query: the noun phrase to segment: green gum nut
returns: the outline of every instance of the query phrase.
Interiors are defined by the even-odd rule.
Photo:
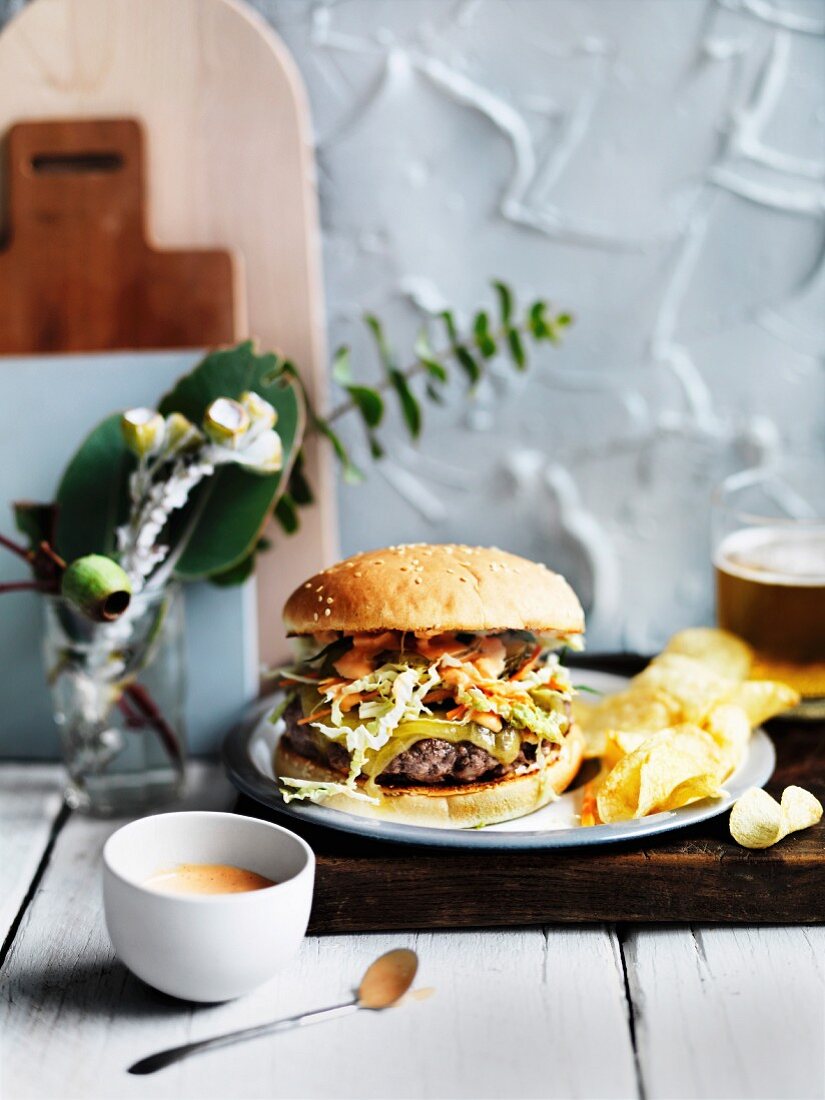
[[[61,587],[62,596],[94,622],[112,622],[121,616],[127,609],[131,600],[132,586],[127,574],[116,562],[102,555],[88,555],[72,562],[64,572]]]
[[[222,397],[217,399],[207,408],[203,426],[206,433],[213,442],[226,446],[233,446],[246,433],[250,425],[250,415],[241,403],[232,399]]]
[[[124,439],[130,450],[139,457],[145,457],[157,452],[163,444],[165,435],[165,423],[163,417],[154,410],[142,407],[129,410],[122,415],[121,422],[121,428]]]

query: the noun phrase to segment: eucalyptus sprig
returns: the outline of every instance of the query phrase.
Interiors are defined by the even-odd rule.
[[[82,574],[84,578],[100,554],[123,567],[134,590],[165,583],[173,573],[179,580],[209,579],[221,584],[239,584],[253,572],[257,553],[268,546],[263,531],[273,515],[288,534],[299,527],[299,509],[312,503],[314,494],[305,472],[302,441],[311,432],[329,441],[348,483],[364,479],[336,430],[337,422],[351,412],[361,420],[372,457],[378,461],[385,453],[379,434],[391,399],[397,403],[408,434],[415,441],[423,431],[425,402],[440,403],[452,376],[463,378],[472,394],[497,356],[506,355],[517,372],[527,370],[529,348],[542,342],[557,343],[573,319],[540,299],[519,310],[510,286],[495,280],[496,308],[477,310],[464,331],[452,310],[443,310],[434,320],[440,340],[424,328],[415,339],[411,358],[404,367],[379,317],[368,313],[364,319],[384,375],[376,386],[358,380],[349,348],[341,347],[332,358],[332,377],[342,400],[325,416],[312,403],[294,364],[270,352],[259,352],[251,341],[211,352],[161,399],[156,409],[134,409],[108,417],[88,434],[62,475],[54,504],[19,503],[14,517],[29,546],[0,537],[0,544],[27,561],[34,579],[0,585],[0,592],[22,589],[57,592],[67,565],[92,555]]]
[[[485,376],[490,362],[505,353],[518,372],[527,370],[529,346],[545,342],[557,344],[573,319],[571,313],[554,311],[545,299],[536,300],[519,310],[512,288],[501,280],[491,282],[496,296],[495,320],[488,309],[479,309],[473,316],[470,331],[461,333],[454,310],[443,310],[435,318],[445,337],[437,350],[433,350],[430,333],[423,327],[415,341],[412,360],[402,369],[380,318],[368,313],[362,319],[369,330],[384,374],[377,386],[366,385],[355,378],[349,346],[339,347],[332,359],[332,378],[346,396],[325,417],[315,409],[292,363],[280,360],[277,370],[294,378],[302,390],[308,416],[308,429],[328,439],[341,466],[344,480],[351,484],[363,480],[363,472],[355,465],[333,424],[349,413],[357,414],[363,425],[372,458],[381,459],[385,451],[376,431],[384,421],[387,408],[385,395],[394,395],[409,436],[415,441],[421,434],[424,422],[423,404],[411,383],[423,378],[425,398],[437,404],[443,403],[443,390],[457,369],[464,377],[472,394]],[[289,534],[298,528],[297,508],[312,501],[312,495],[303,475],[301,462],[297,462],[274,515]]]

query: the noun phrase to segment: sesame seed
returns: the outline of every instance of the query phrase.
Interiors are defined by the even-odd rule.
[[[408,571],[408,567],[406,566],[400,566],[400,571],[404,572]]]
[[[377,566],[385,564],[384,563],[384,561],[380,559],[377,559],[372,562],[372,564]]]
[[[356,571],[353,575],[358,578],[362,577],[362,573],[360,571]]]
[[[327,617],[331,616],[331,610],[328,606],[324,611],[324,615]]]
[[[414,579],[414,583],[417,584],[421,584],[422,582],[421,578],[419,577],[415,577]]]
[[[455,575],[455,570],[449,568],[445,571],[449,574]]]
[[[312,586],[311,582],[308,582],[303,586],[308,589],[312,587]]]
[[[459,580],[462,582],[466,583],[466,577],[462,576],[460,576]]]
[[[318,621],[319,619],[319,615],[316,611],[313,615],[313,619],[314,621]]]
[[[324,597],[321,595],[318,596],[318,601],[319,603],[323,603]]]
[[[323,591],[324,587],[324,585],[321,585],[316,588],[316,592],[319,593]]]
[[[333,604],[334,600],[333,601],[333,597],[329,596],[326,601],[329,605]]]

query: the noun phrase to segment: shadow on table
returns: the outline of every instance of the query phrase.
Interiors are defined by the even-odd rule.
[[[32,967],[15,968],[14,973],[7,977],[5,995],[11,1005],[39,1014],[67,1010],[87,1016],[110,1018],[115,1011],[119,1019],[139,1020],[144,1017],[180,1017],[182,1012],[190,1013],[196,1010],[207,1010],[216,1006],[180,1000],[151,988],[136,977],[118,960],[108,957],[94,959],[74,960],[40,969]]]

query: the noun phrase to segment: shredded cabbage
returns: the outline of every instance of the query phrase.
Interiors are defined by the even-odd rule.
[[[350,787],[349,783],[329,782],[320,782],[280,776],[279,782],[296,789],[292,791],[282,789],[281,794],[286,804],[295,799],[306,799],[316,803],[320,802],[334,794],[340,793],[376,804],[379,800],[364,793],[357,788]]]
[[[411,654],[404,663],[391,662],[356,680],[318,687],[319,694],[330,711],[329,722],[312,721],[313,728],[331,741],[346,747],[350,757],[349,774],[344,782],[319,782],[282,778],[280,782],[293,789],[282,792],[285,800],[304,799],[319,802],[333,794],[341,793],[375,802],[373,798],[359,789],[356,782],[368,763],[388,743],[399,726],[433,714],[423,701],[429,691],[441,683],[441,668],[462,667],[462,661],[447,653],[430,665],[422,656]],[[561,744],[567,720],[562,712],[546,708],[530,696],[531,690],[542,689],[562,699],[573,690],[567,671],[552,654],[543,665],[526,672],[518,681],[518,698],[513,698],[512,681],[487,680],[455,690],[455,701],[473,711],[495,714],[514,727],[532,732],[539,739]],[[344,701],[351,695],[372,695],[347,712],[343,708]],[[290,679],[318,684],[293,673]],[[467,713],[457,724],[467,725],[472,720]]]
[[[401,722],[414,720],[431,711],[424,705],[423,698],[440,679],[437,666],[386,664],[370,675],[347,685],[346,692],[378,692],[378,698],[360,704],[358,709],[361,722],[355,726],[342,725],[344,717],[340,704],[343,697],[329,692],[324,696],[331,705],[331,726],[319,721],[312,723],[313,727],[331,740],[345,745],[350,755],[350,769],[345,784],[310,784],[306,781],[290,781],[299,789],[288,795],[288,799],[305,798],[318,801],[337,791],[364,798],[369,797],[358,790],[356,782],[366,762],[368,750],[376,751],[385,745]]]

